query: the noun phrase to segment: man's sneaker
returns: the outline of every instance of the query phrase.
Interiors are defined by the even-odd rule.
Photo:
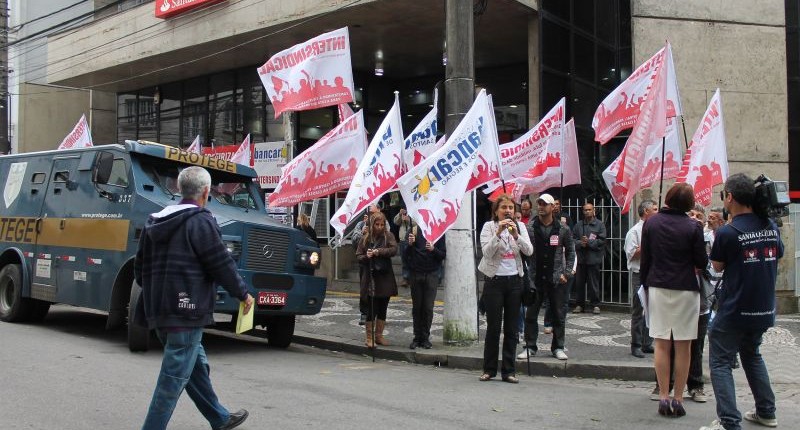
[[[593,309],[593,314],[597,315],[601,312],[599,307],[595,306]]]
[[[543,332],[545,333],[543,334],[552,334],[553,330],[551,327],[545,327]]]
[[[227,422],[221,426],[216,428],[215,430],[229,430],[239,426],[241,424],[247,419],[248,415],[248,411],[244,409],[240,409],[238,412],[230,413],[230,416]]]
[[[532,349],[533,348],[523,348],[522,352],[516,357],[519,359],[527,359],[530,355],[530,357],[534,357],[535,356],[537,351]]]
[[[694,402],[703,403],[707,402],[707,396],[704,392],[703,388],[698,388],[696,389],[691,389],[688,391],[689,395],[692,399]]]
[[[720,420],[715,420],[708,426],[704,426],[699,429],[700,430],[724,430],[724,428],[720,422],[718,421]]]
[[[553,352],[553,356],[558,359],[561,360],[566,360],[569,358],[568,357],[565,352],[561,349],[558,349]]]
[[[577,306],[573,309],[572,313],[577,314],[581,313],[583,312],[583,308],[581,306]]]
[[[768,427],[777,427],[778,423],[776,418],[765,418],[758,415],[757,411],[755,409],[748,411],[744,414],[744,418],[749,421]]]

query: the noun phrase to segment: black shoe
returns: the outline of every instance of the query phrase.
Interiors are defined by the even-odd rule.
[[[230,414],[228,421],[223,425],[214,430],[227,430],[235,428],[242,424],[247,418],[249,414],[247,410],[241,409],[238,411]]]
[[[415,350],[417,347],[421,345],[415,340],[414,340],[410,343],[409,348],[410,349]]]
[[[361,313],[359,322],[358,324],[362,326],[365,325],[366,319],[366,315]]]
[[[631,354],[636,357],[639,358],[645,358],[645,354],[643,352],[641,348],[636,347],[632,347],[631,350]]]
[[[654,350],[652,346],[643,346],[641,349],[642,352],[647,354],[651,354],[654,353]]]
[[[432,343],[428,340],[426,340],[421,343],[421,347],[425,349],[431,349],[432,347]]]

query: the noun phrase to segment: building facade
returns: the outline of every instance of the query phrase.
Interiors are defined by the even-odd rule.
[[[186,148],[198,134],[204,146],[237,144],[249,133],[253,142],[284,140],[290,153],[303,151],[337,123],[335,108],[293,113],[276,120],[255,69],[276,52],[326,31],[348,26],[350,32],[357,107],[364,109],[368,130],[375,130],[392,102],[395,89],[400,92],[405,130],[411,130],[433,104],[433,89],[439,89],[441,103],[446,57],[445,1],[361,0],[243,0],[207,1],[164,19],[156,13],[192,1],[86,1],[91,16],[70,26],[57,26],[43,38],[39,65],[19,65],[13,147],[18,152],[54,149],[83,112],[87,114],[96,144],[143,138]],[[619,153],[626,140],[624,135],[601,147],[592,141],[591,118],[600,101],[667,40],[671,41],[684,110],[686,134],[691,137],[715,89],[721,87],[731,172],[765,173],[775,180],[789,180],[791,143],[797,146],[797,114],[792,121],[790,97],[798,101],[797,0],[763,0],[754,15],[751,1],[730,0],[722,7],[715,2],[666,0],[474,0],[476,85],[493,94],[501,141],[509,141],[523,134],[562,96],[567,98],[567,115],[576,117],[583,184],[557,191],[566,199],[607,199],[600,173]],[[783,232],[787,248],[779,288],[789,310],[797,307],[794,225],[787,218]],[[617,224],[621,238],[632,220],[609,211],[604,218]],[[629,300],[627,285],[621,294],[610,294],[607,301],[624,303]],[[319,216],[316,224],[323,237],[329,234],[326,217]],[[58,10],[59,2],[21,1],[16,4],[47,4],[50,12]],[[337,200],[334,196],[323,204],[333,214]],[[485,212],[485,201],[478,200],[478,213]],[[657,188],[643,194],[657,197]],[[387,210],[396,203],[387,197]],[[800,189],[796,177],[791,189]],[[626,281],[624,275],[609,284]]]

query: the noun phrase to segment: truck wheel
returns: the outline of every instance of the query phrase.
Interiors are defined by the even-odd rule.
[[[0,320],[8,322],[19,322],[29,320],[32,310],[32,301],[28,298],[22,297],[22,283],[21,266],[18,264],[8,264],[0,270]]]
[[[270,346],[281,348],[287,348],[291,343],[295,326],[295,315],[290,315],[288,316],[275,316],[270,319],[267,326],[267,339]]]
[[[138,303],[141,298],[141,288],[134,279],[131,287],[129,304],[128,309],[128,317],[127,321],[128,333],[128,344],[130,352],[146,352],[149,348],[149,344],[150,330],[146,328],[137,325],[133,323],[135,310]]]

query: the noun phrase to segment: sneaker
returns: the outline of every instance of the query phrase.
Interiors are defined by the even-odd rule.
[[[561,349],[558,349],[553,352],[553,356],[558,359],[561,360],[566,360],[569,358],[568,357],[565,352]]]
[[[715,420],[708,426],[704,426],[699,429],[700,430],[725,430],[721,423],[720,424],[719,420]]]
[[[744,419],[767,427],[777,427],[778,423],[776,418],[765,418],[758,415],[757,411],[754,408],[753,410],[747,411],[744,415]]]
[[[240,409],[239,411],[231,413],[229,418],[227,422],[221,426],[214,429],[215,430],[229,430],[239,426],[247,419],[248,415],[248,411],[244,409]]]
[[[660,399],[660,390],[658,385],[656,385],[650,394],[650,400],[655,401],[659,401]]]
[[[598,315],[600,314],[600,308],[596,306],[593,309],[593,314]]]
[[[581,306],[577,306],[573,309],[572,313],[577,314],[581,313],[583,312],[583,308]]]
[[[532,349],[533,348],[523,348],[522,352],[516,357],[519,359],[527,359],[530,355],[530,357],[534,357],[535,356],[537,351]]]
[[[703,388],[698,388],[696,389],[691,389],[688,391],[689,395],[693,401],[699,403],[703,403],[707,402],[707,396],[704,392]]]
[[[544,334],[551,334],[553,331],[551,327],[545,327],[544,330]]]

